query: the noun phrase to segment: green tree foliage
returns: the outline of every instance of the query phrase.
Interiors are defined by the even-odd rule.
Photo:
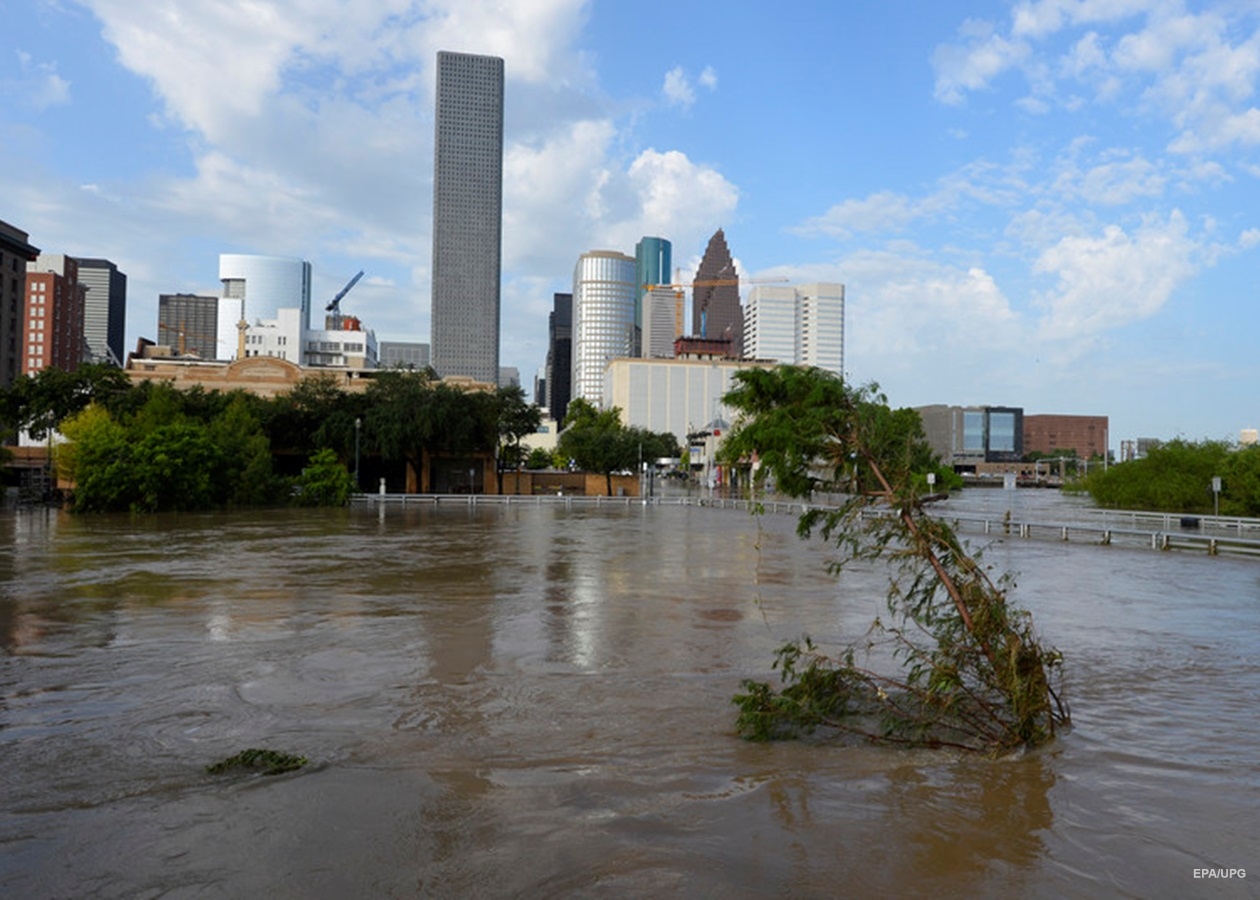
[[[367,401],[363,394],[353,394],[342,390],[332,374],[307,378],[297,384],[292,390],[269,401],[259,412],[260,420],[276,452],[306,458],[317,449],[327,447],[334,449],[344,460],[353,452],[355,419],[365,416]]]
[[[42,440],[64,420],[95,402],[107,405],[131,390],[131,381],[122,370],[107,364],[84,364],[72,372],[53,367],[46,368],[32,376],[20,374],[0,399],[0,415],[7,430],[27,429],[34,440]]]
[[[0,394],[0,413],[11,427],[33,427],[40,436],[57,426],[71,441],[59,451],[58,468],[76,484],[72,505],[77,510],[133,509],[152,510],[269,505],[289,502],[292,487],[276,470],[297,474],[297,464],[325,448],[333,452],[344,469],[353,455],[357,430],[363,452],[412,465],[418,473],[425,453],[467,454],[500,452],[510,461],[520,454],[520,438],[538,429],[539,413],[519,388],[469,392],[436,381],[432,371],[382,371],[363,393],[347,393],[332,376],[306,379],[288,393],[270,400],[240,391],[178,390],[166,382],[146,382],[134,387],[120,371],[83,366],[77,374],[49,370]]]
[[[518,386],[507,386],[498,388],[495,396],[497,405],[497,430],[499,442],[499,459],[508,466],[518,466],[525,458],[520,442],[523,437],[536,433],[541,422],[541,412],[537,406],[526,402],[524,390]]]
[[[274,474],[270,440],[263,431],[257,411],[256,398],[242,392],[228,395],[229,401],[222,411],[209,422],[208,431],[210,439],[219,449],[221,456],[220,471],[215,475],[221,482],[224,500],[227,505],[239,507],[276,505],[284,501],[288,488],[286,481]]]
[[[390,369],[375,377],[365,393],[366,410],[364,428],[374,448],[386,459],[406,461],[416,472],[421,471],[424,453],[487,452],[495,449],[499,433],[499,407],[497,395],[474,391],[465,391],[440,382],[434,382],[429,372]]]
[[[281,501],[287,493],[285,483],[272,473],[270,446],[253,409],[255,400],[243,394],[223,394],[212,398],[206,393],[179,391],[168,385],[156,385],[144,391],[145,403],[118,420],[102,405],[93,405],[62,422],[61,430],[68,442],[58,447],[56,462],[59,473],[74,483],[70,508],[80,512],[128,510],[145,512],[198,510],[232,505],[241,506],[270,505]],[[218,410],[208,421],[202,418]]]
[[[352,476],[339,460],[335,452],[329,448],[323,448],[315,453],[297,481],[297,502],[304,506],[343,506],[348,503],[354,487]]]
[[[525,468],[532,470],[538,470],[547,468],[553,466],[553,456],[552,451],[539,447],[531,450],[525,462]]]
[[[59,475],[75,483],[72,508],[77,511],[106,511],[130,508],[135,491],[132,481],[130,446],[126,429],[115,421],[103,406],[92,405],[62,422],[61,431],[67,442],[56,447],[56,467]]]
[[[798,524],[803,537],[816,530],[842,552],[834,571],[856,559],[887,559],[891,566],[887,624],[877,620],[866,640],[834,656],[821,652],[808,637],[779,648],[776,663],[782,687],[749,680],[735,700],[741,711],[737,724],[743,735],[757,739],[784,738],[825,725],[879,742],[932,746],[947,745],[997,754],[1048,741],[1069,718],[1055,688],[1061,658],[1056,651],[1043,649],[1034,635],[1030,615],[1007,604],[1005,578],[996,583],[946,524],[925,514],[922,501],[923,467],[933,465],[917,416],[890,409],[874,388],[854,389],[824,371],[783,367],[740,372],[726,401],[741,417],[723,448],[729,459],[759,458],[758,478],[773,475],[780,491],[804,498],[815,490],[842,491],[849,498],[836,510],[807,510]]]
[[[678,456],[678,444],[673,435],[655,433],[643,428],[622,426],[619,409],[598,410],[588,400],[577,398],[569,403],[563,430],[558,441],[557,454],[564,461],[572,459],[579,469],[605,474],[607,493],[612,494],[611,474],[617,471],[637,471],[640,461],[648,461],[663,456]]]
[[[1110,508],[1208,514],[1213,512],[1215,498],[1211,489],[1213,476],[1222,478],[1222,490],[1219,496],[1220,514],[1252,517],[1260,515],[1260,447],[1237,448],[1224,441],[1193,442],[1175,440],[1151,449],[1143,458],[1092,471],[1077,487],[1089,494],[1099,506]]]

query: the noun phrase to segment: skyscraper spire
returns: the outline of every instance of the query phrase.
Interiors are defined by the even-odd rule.
[[[726,242],[723,229],[719,228],[711,238],[698,268],[693,283],[693,303],[692,330],[698,336],[716,340],[727,339],[732,340],[731,353],[737,357],[742,355],[743,319],[739,293],[738,274]]]

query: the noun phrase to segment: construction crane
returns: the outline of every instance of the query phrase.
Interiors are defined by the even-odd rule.
[[[326,326],[329,330],[342,330],[343,318],[340,312],[340,302],[344,297],[357,283],[365,273],[361,269],[331,301],[326,307],[326,311],[332,314],[327,317]]]
[[[786,277],[742,278],[735,276],[728,278],[707,279],[694,281],[689,284],[678,282],[667,284],[645,284],[641,287],[648,292],[658,289],[682,290],[687,287],[698,288],[710,288],[704,295],[699,304],[700,321],[699,330],[699,337],[707,337],[707,318],[708,304],[713,288],[725,286],[738,286],[742,284],[759,284],[782,283],[790,280]]]
[[[192,337],[194,345],[198,348],[198,355],[204,356],[204,351],[208,349],[212,358],[216,347],[217,336],[188,329],[185,320],[180,320],[178,324],[174,324],[167,321],[158,321],[159,341],[162,335],[162,331],[165,330],[169,339],[173,332],[175,339],[173,347],[178,356],[184,356],[188,353],[187,344],[187,339]]]

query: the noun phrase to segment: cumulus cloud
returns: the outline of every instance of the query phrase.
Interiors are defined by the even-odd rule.
[[[666,72],[662,89],[667,105],[687,109],[696,102],[696,91],[689,76],[680,65]],[[717,86],[717,73],[711,66],[705,68],[698,77],[698,84],[710,90],[715,90]]]
[[[1131,234],[1117,225],[1108,225],[1100,235],[1077,235],[1066,237],[1042,253],[1034,265],[1034,272],[1055,276],[1058,285],[1040,298],[1046,312],[1038,324],[1041,337],[1054,340],[1088,339],[1106,331],[1151,317],[1160,310],[1178,287],[1197,271],[1197,243],[1190,237],[1187,222],[1181,212],[1174,212],[1165,220],[1150,219]]]
[[[915,244],[902,242],[880,250],[866,249],[845,256],[831,266],[783,267],[773,270],[799,282],[814,280],[836,281],[846,284],[846,371],[856,382],[878,381],[894,405],[919,405],[938,402],[999,402],[990,397],[975,397],[976,386],[987,385],[1014,391],[1022,363],[1030,350],[1026,328],[993,274],[982,266],[958,266],[943,262]],[[944,350],[965,347],[967,351]]]
[[[939,46],[933,56],[936,99],[948,104],[961,104],[969,94],[987,89],[1003,74],[1018,70],[1027,80],[1032,92],[1013,101],[1023,111],[1041,114],[1057,108],[1076,112],[1091,100],[1109,104],[1124,102],[1131,111],[1163,118],[1179,131],[1169,146],[1174,152],[1193,154],[1260,145],[1260,109],[1254,104],[1260,73],[1260,32],[1255,9],[1242,4],[1187,11],[1179,0],[1042,0],[1017,4],[1006,29],[992,23],[970,20],[961,27],[956,41]],[[1092,98],[1064,88],[1063,79],[1092,91]],[[1086,29],[1079,37],[1071,32]]]
[[[309,100],[291,76],[301,74],[306,82],[322,82],[325,96],[340,93],[359,102],[378,102],[397,95],[432,97],[433,59],[439,48],[504,56],[508,77],[529,83],[555,79],[578,85],[590,77],[581,54],[568,52],[585,19],[585,0],[540,0],[527,4],[504,4],[486,0],[262,0],[235,6],[212,0],[156,0],[139,6],[130,0],[84,0],[103,23],[104,37],[117,47],[122,64],[151,81],[173,120],[213,141],[224,140],[241,119],[255,120],[271,99],[288,91]]]
[[[992,24],[972,20],[961,29],[963,40],[962,45],[941,45],[933,52],[932,63],[936,75],[935,90],[936,98],[948,104],[959,104],[964,100],[967,93],[985,88],[997,76],[1021,63],[1029,54],[1029,46],[1021,40],[1012,40],[997,33]]]

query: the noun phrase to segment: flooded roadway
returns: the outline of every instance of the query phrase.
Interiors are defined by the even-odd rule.
[[[987,562],[1018,573],[1014,601],[1032,610],[1042,636],[1065,652],[1075,728],[1050,748],[995,762],[943,753],[801,743],[751,744],[734,736],[731,698],[743,677],[769,678],[774,647],[805,632],[827,646],[861,635],[881,609],[886,582],[876,567],[852,568],[837,581],[823,571],[828,548],[796,539],[791,518],[672,506],[586,509],[526,505],[297,511],[162,518],[80,517],[41,511],[0,516],[0,895],[16,897],[836,897],[840,896],[1239,897],[1260,894],[1260,562],[1011,539],[988,548]],[[277,777],[205,774],[205,765],[255,745],[308,756],[306,769]],[[1207,869],[1246,869],[1246,879],[1195,878]]]

